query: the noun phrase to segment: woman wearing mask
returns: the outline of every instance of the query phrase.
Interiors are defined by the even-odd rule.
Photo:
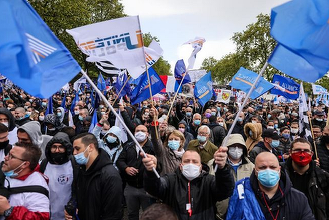
[[[185,139],[184,146],[184,150],[186,150],[189,142],[194,139],[193,135],[187,131],[187,123],[183,120],[179,122],[178,126],[178,130],[184,135]]]
[[[277,149],[278,153],[279,162],[284,161],[289,158],[289,152],[291,143],[290,136],[290,131],[289,127],[285,126],[280,129],[280,144]]]
[[[224,118],[222,117],[217,117],[217,120],[218,124],[224,128],[227,134],[227,126]]]
[[[150,130],[151,138],[156,158],[157,156],[158,160],[162,165],[162,170],[160,174],[161,176],[165,174],[172,173],[178,168],[181,162],[181,158],[184,152],[185,152],[184,147],[185,138],[182,132],[178,130],[174,130],[167,135],[167,137],[163,144],[160,139],[156,137],[156,131],[155,133],[156,126],[151,126]],[[158,115],[157,110],[153,107],[150,112],[150,117],[157,119]]]

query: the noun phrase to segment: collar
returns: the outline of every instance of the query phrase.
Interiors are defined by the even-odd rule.
[[[231,166],[238,166],[242,164],[242,157],[241,160],[237,164],[235,164],[228,158],[227,159],[229,163]],[[243,156],[242,156],[243,157]]]

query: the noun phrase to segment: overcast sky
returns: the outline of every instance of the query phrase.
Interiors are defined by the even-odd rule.
[[[184,59],[186,66],[193,47],[189,45],[181,45],[185,42],[198,36],[206,39],[206,43],[198,54],[194,68],[199,68],[203,60],[208,57],[212,56],[218,59],[227,54],[234,51],[235,47],[230,39],[234,33],[244,31],[247,25],[256,22],[256,16],[261,13],[266,14],[270,14],[272,8],[288,1],[289,0],[202,0],[204,1],[195,0],[121,0],[125,8],[124,12],[129,15],[139,15],[141,24],[142,32],[145,33],[149,32],[160,40],[160,44],[164,52],[163,58],[169,62],[173,68],[178,59]]]

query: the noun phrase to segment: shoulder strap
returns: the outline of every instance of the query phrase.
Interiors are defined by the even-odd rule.
[[[43,159],[42,162],[41,161],[39,172],[43,174],[44,174],[46,167],[48,163],[48,161],[45,157],[44,161]]]
[[[33,192],[40,193],[48,197],[49,199],[49,193],[47,189],[41,186],[35,185],[29,185],[31,186],[15,187],[8,189],[10,194],[11,196],[11,194],[15,194],[27,192]]]

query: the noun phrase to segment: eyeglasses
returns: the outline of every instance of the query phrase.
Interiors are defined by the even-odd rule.
[[[61,152],[64,152],[65,151],[65,147],[63,146],[57,146],[53,145],[52,147],[51,145],[51,151],[55,152],[57,150]]]
[[[209,134],[207,133],[199,132],[198,135],[203,136],[207,136]]]
[[[294,149],[296,150],[292,150],[292,152],[296,153],[299,152],[297,153],[301,152],[304,152],[310,154],[312,153],[312,151],[308,149]]]
[[[23,159],[19,158],[15,156],[10,153],[8,153],[7,157],[8,155],[8,160],[15,159],[21,160],[22,161],[26,161]]]

